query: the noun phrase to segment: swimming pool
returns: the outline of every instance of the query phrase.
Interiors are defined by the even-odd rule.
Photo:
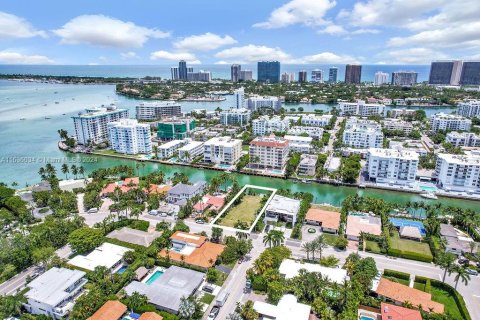
[[[430,186],[421,185],[419,186],[421,190],[429,192],[435,192],[439,190],[436,187]]]
[[[365,315],[361,315],[359,319],[360,320],[377,320],[373,317]]]
[[[422,222],[420,221],[410,220],[406,219],[394,218],[390,218],[389,220],[395,227],[410,226],[418,228],[422,236],[426,236],[426,231]]]
[[[164,272],[159,270],[156,270],[146,281],[145,283],[148,285],[150,285],[156,281],[159,277],[163,275]]]
[[[128,267],[127,265],[123,265],[120,269],[117,270],[117,274],[123,274],[126,270]]]

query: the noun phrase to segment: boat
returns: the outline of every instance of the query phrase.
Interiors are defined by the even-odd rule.
[[[362,184],[358,185],[358,188],[362,188],[362,189],[366,188],[366,185],[365,184]]]
[[[48,117],[45,117],[46,118],[43,118],[47,120],[52,118]]]
[[[62,115],[66,115],[64,112]]]
[[[437,200],[439,198],[432,192],[427,192],[425,193],[421,193],[420,196],[427,199]]]

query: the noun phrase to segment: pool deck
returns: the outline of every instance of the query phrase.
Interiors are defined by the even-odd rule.
[[[157,271],[162,273],[165,272],[166,269],[162,267],[156,266],[158,267],[156,267],[150,271],[148,275],[144,277],[144,279],[140,282],[144,283],[148,283],[147,282]]]

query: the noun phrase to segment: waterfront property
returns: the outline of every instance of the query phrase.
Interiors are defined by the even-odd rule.
[[[377,217],[365,215],[348,215],[347,220],[347,224],[346,233],[347,239],[351,240],[358,241],[362,232],[378,236],[380,236],[382,232],[381,218]]]
[[[167,159],[173,157],[179,149],[185,145],[186,141],[184,140],[172,140],[158,146],[157,150],[157,155],[159,159]]]
[[[279,273],[286,279],[291,279],[299,275],[300,270],[304,269],[308,272],[312,272],[321,273],[323,277],[328,277],[329,280],[338,284],[342,284],[349,279],[346,269],[325,267],[318,264],[298,262],[294,260],[290,259],[284,259],[279,268]]]
[[[465,153],[461,155],[458,155],[443,153],[438,154],[435,172],[437,177],[437,182],[440,187],[447,191],[457,191],[471,193],[476,193],[480,192],[480,151],[476,150],[463,152]]]
[[[116,269],[120,267],[123,261],[123,255],[127,252],[133,250],[128,248],[105,242],[100,246],[95,249],[87,255],[78,255],[69,260],[67,264],[83,269],[93,271],[96,267],[101,266],[105,267],[112,273],[116,271]]]
[[[362,100],[357,100],[359,101],[353,103],[347,102],[340,102],[338,106],[339,111],[341,116],[358,116],[365,117],[377,115],[384,116],[385,110],[385,105],[381,104],[369,104]]]
[[[182,140],[188,137],[195,128],[196,126],[196,119],[188,117],[182,118],[173,117],[160,120],[158,123],[157,137],[161,140]]]
[[[424,226],[422,222],[420,221],[406,219],[396,218],[389,218],[390,223],[391,223],[399,230],[403,227],[412,227],[418,230],[418,234],[422,237],[426,236],[426,231]]]
[[[316,175],[316,163],[317,165],[318,156],[316,155],[302,154],[300,158],[300,162],[298,168],[298,174],[301,175],[310,176],[312,177]]]
[[[411,185],[415,182],[419,161],[418,153],[411,151],[375,148],[369,148],[367,155],[367,162],[366,166],[369,179],[378,183],[384,183],[400,185]]]
[[[158,309],[177,314],[180,306],[181,298],[184,297],[188,297],[195,293],[203,281],[204,275],[203,273],[175,266],[172,266],[167,269],[154,281],[150,284],[134,281],[125,287],[125,291],[129,297],[135,292],[146,295],[149,303],[153,304]]]
[[[138,120],[151,121],[159,120],[163,118],[174,117],[178,117],[182,115],[181,109],[181,105],[174,101],[165,101],[167,102],[142,103],[136,106],[136,117]]]
[[[118,229],[111,232],[107,235],[107,238],[116,239],[128,243],[148,247],[153,243],[153,241],[161,235],[161,233],[156,231],[151,232],[147,232],[135,229],[124,227],[125,228]]]
[[[167,194],[167,202],[175,204],[182,204],[188,200],[194,197],[194,196],[202,194],[206,186],[206,182],[202,181],[191,185],[179,183],[170,189]]]
[[[265,223],[275,223],[279,221],[287,222],[292,224],[292,227],[296,222],[298,213],[300,209],[300,200],[290,198],[278,195],[274,195],[274,196],[268,204],[266,208],[265,219]]]
[[[202,156],[203,156],[203,142],[197,141],[192,141],[178,149],[178,159],[183,162],[190,162],[196,158]]]
[[[203,160],[206,163],[220,164],[229,165],[234,165],[240,158],[242,154],[242,140],[238,139],[234,139],[229,137],[217,137],[208,140],[204,143]]]
[[[437,113],[431,117],[430,124],[431,122],[431,131],[437,132],[441,130],[446,131],[470,131],[472,123],[471,120],[458,115],[441,113]]]
[[[263,109],[271,109],[277,112],[281,109],[282,105],[282,101],[277,97],[271,96],[267,96],[251,95],[247,100],[247,106],[249,110],[254,111],[260,111]]]
[[[116,300],[109,300],[99,309],[90,317],[86,320],[119,320],[127,311],[127,306],[121,302]]]
[[[284,139],[288,141],[289,147],[289,151],[292,151],[302,153],[311,153],[313,148],[312,147],[312,140],[314,140],[310,137],[296,136],[290,135],[286,135],[285,134]]]
[[[258,137],[250,142],[249,152],[250,164],[251,168],[260,169],[258,168],[279,170],[283,171],[288,159],[289,150],[289,143],[286,139],[272,135],[268,137]]]
[[[225,202],[225,196],[214,196],[207,194],[193,206],[193,208],[196,212],[201,213],[208,209],[217,212],[224,206]]]
[[[111,122],[107,124],[110,148],[118,153],[127,154],[151,154],[152,150],[151,133],[149,124],[140,124],[137,120],[131,119],[122,119],[117,122]]]
[[[74,307],[76,301],[83,292],[83,288],[87,281],[85,272],[81,271],[62,268],[53,267],[32,281],[27,284],[28,291],[25,294],[26,301],[24,304],[25,309],[30,313],[38,315],[43,315],[55,319],[64,319]]]
[[[310,314],[311,307],[305,304],[299,303],[294,295],[290,294],[285,294],[280,300],[277,305],[273,305],[265,302],[259,301],[255,301],[253,307],[255,311],[260,315],[260,319],[283,320],[288,320],[292,319],[299,320],[307,320],[311,319]]]
[[[183,263],[197,267],[206,269],[213,266],[218,258],[222,253],[225,247],[225,245],[209,242],[206,237],[180,231],[176,231],[170,238],[172,245],[170,248],[161,250],[159,256],[164,258],[169,257],[169,259],[179,263]]]
[[[323,210],[322,209],[310,208],[307,212],[305,219],[306,224],[321,226],[322,232],[334,233],[338,233],[340,225],[341,215],[339,212]]]
[[[101,190],[100,194],[102,197],[106,197],[110,196],[114,192],[116,188],[119,188],[122,193],[125,193],[134,188],[138,187],[139,183],[139,177],[135,177],[131,178],[126,178],[122,181],[120,181],[112,182],[108,184]]]

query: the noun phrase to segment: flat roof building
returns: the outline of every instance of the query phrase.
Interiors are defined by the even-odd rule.
[[[392,149],[370,148],[367,154],[367,160],[366,169],[369,179],[378,183],[399,184],[403,185],[407,184],[411,184],[415,181],[419,163],[419,156],[416,152],[410,151]]]
[[[472,123],[471,120],[458,115],[453,114],[437,113],[431,117],[431,131],[437,132],[441,130],[446,131],[453,131],[451,130],[460,131],[470,131]]]
[[[273,136],[258,137],[251,141],[249,149],[250,166],[253,168],[261,168],[268,169],[283,170],[287,162],[289,151],[289,143],[285,138]]]
[[[266,208],[265,215],[265,219],[266,223],[271,222],[276,222],[280,220],[292,223],[292,227],[296,222],[298,213],[300,209],[300,200],[289,198],[282,196],[278,195],[274,195]]]
[[[78,255],[69,260],[68,264],[84,269],[92,271],[97,267],[102,266],[107,268],[111,273],[120,265],[123,260],[123,255],[127,252],[133,250],[121,246],[105,242],[100,246],[95,249],[87,255]]]
[[[347,239],[357,241],[360,239],[360,235],[362,232],[378,236],[380,236],[382,232],[381,223],[381,219],[378,217],[363,215],[348,215],[347,220],[347,224],[346,233]]]
[[[152,150],[151,134],[150,125],[146,124],[138,123],[138,121],[134,119],[122,119],[117,122],[111,122],[107,124],[110,148],[118,153],[127,154],[151,154]]]
[[[440,187],[446,190],[450,190],[464,192],[470,192],[475,193],[480,191],[480,151],[476,150],[472,151],[465,151],[463,155],[460,155],[441,153],[437,155],[437,160],[435,172],[437,178],[437,182]]]
[[[284,139],[288,141],[290,151],[292,151],[302,153],[311,153],[313,148],[312,145],[313,138],[311,137],[296,136],[290,135],[286,135],[285,134]]]
[[[385,114],[385,105],[381,104],[375,104],[367,103],[363,100],[359,100],[356,102],[339,102],[339,109],[340,115],[345,116],[358,116],[365,117],[377,115],[384,116]]]
[[[147,232],[127,227],[123,227],[125,228],[118,229],[111,232],[107,235],[107,238],[115,239],[132,244],[148,247],[152,244],[155,239],[161,236],[161,233],[156,231],[151,232]]]
[[[279,273],[287,279],[291,279],[297,276],[302,268],[308,272],[312,272],[321,273],[325,277],[329,277],[330,281],[334,282],[338,284],[343,284],[345,280],[349,280],[346,269],[325,267],[317,264],[298,262],[294,260],[288,259],[284,259],[281,264],[279,268]]]
[[[253,306],[254,310],[258,313],[261,318],[259,319],[284,320],[289,320],[293,319],[298,320],[309,320],[311,307],[309,305],[303,304],[298,302],[296,297],[291,294],[287,294],[282,297],[276,306],[274,305],[259,301],[255,301]]]
[[[302,154],[300,158],[300,162],[298,168],[298,174],[302,175],[311,176],[315,176],[316,174],[316,166],[318,158],[318,156],[316,155]]]
[[[203,146],[204,148],[203,154],[204,162],[218,164],[233,165],[238,162],[242,154],[242,140],[238,139],[234,139],[230,137],[215,137],[205,142]]]
[[[151,121],[158,120],[168,117],[179,117],[182,115],[181,106],[180,104],[174,101],[165,101],[167,102],[146,103],[142,103],[136,106],[136,118],[139,120]]]

